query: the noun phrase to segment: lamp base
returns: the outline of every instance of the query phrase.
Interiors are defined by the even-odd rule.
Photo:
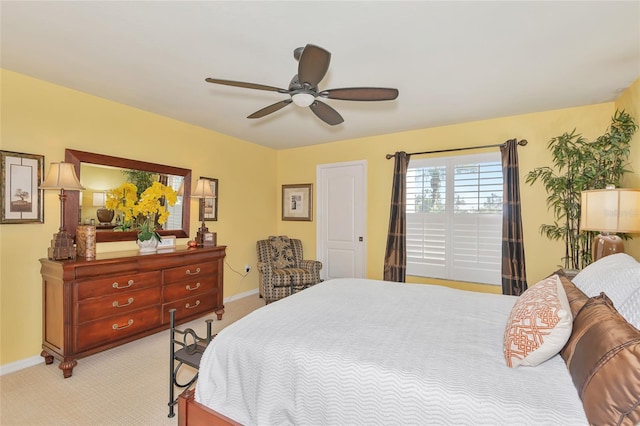
[[[595,237],[593,247],[593,258],[594,262],[605,256],[617,253],[624,253],[624,245],[622,239],[618,236],[614,234],[600,234]]]
[[[209,232],[208,228],[203,221],[203,222],[200,228],[198,229],[196,238],[195,240],[197,244],[197,247],[202,247],[204,246],[205,238],[205,234]]]
[[[51,241],[51,246],[48,250],[48,258],[54,260],[59,260],[76,259],[76,249],[74,245],[73,239],[70,234],[64,231],[62,231],[53,235],[53,239]]]

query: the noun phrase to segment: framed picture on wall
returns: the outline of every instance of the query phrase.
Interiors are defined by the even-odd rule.
[[[0,151],[0,175],[2,179],[0,195],[1,210],[0,215],[0,223],[5,224],[15,223],[20,224],[25,223],[44,222],[44,207],[43,190],[39,189],[44,173],[44,156],[40,155],[20,153],[8,151]]]
[[[282,220],[297,221],[312,221],[312,184],[300,184],[296,185],[282,185]]]
[[[212,192],[215,196],[215,198],[206,198],[200,202],[199,207],[199,221],[218,221],[218,208],[219,192],[218,179],[205,177],[200,177],[200,179],[208,180],[210,184]]]

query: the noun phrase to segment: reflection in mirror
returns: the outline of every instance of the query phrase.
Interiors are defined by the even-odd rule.
[[[174,235],[178,237],[188,237],[189,225],[189,204],[191,170],[185,169],[68,149],[65,152],[65,161],[73,163],[80,180],[86,189],[81,192],[69,193],[67,201],[67,215],[65,219],[65,227],[74,237],[77,224],[95,224],[97,231],[97,242],[135,240],[136,232],[123,232],[118,230],[122,220],[122,212],[107,210],[104,205],[106,191],[119,187],[124,182],[134,182],[141,192],[154,181],[158,181],[178,192],[178,200],[174,206],[169,206],[170,215],[162,230],[157,231],[162,235]],[[148,179],[145,183],[139,179]]]
[[[86,163],[80,163],[80,180],[85,190],[81,192],[79,206],[79,217],[81,222],[86,225],[95,225],[100,233],[105,230],[118,230],[124,217],[122,211],[106,210],[106,192],[118,187],[124,182],[132,182],[138,189],[138,196],[155,181],[159,182],[178,192],[184,180],[182,176],[169,175]],[[161,226],[163,230],[179,230],[182,226],[182,210],[183,196],[178,194],[177,202],[172,206],[167,206],[169,217],[166,223]]]

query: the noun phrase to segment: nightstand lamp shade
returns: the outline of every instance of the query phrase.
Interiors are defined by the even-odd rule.
[[[624,246],[621,238],[615,233],[640,233],[640,189],[620,188],[606,188],[608,189],[581,191],[581,229],[591,231],[600,231],[599,235],[595,238],[593,248],[593,257],[594,261],[611,254],[624,252]]]
[[[94,192],[93,195],[93,201],[92,203],[93,207],[98,207],[96,215],[101,225],[106,225],[110,224],[113,219],[115,212],[112,210],[105,208],[106,196],[105,192]]]
[[[201,199],[210,198],[215,198],[215,194],[212,191],[210,181],[205,179],[198,179],[196,186],[194,190],[191,195],[192,198],[197,198]]]
[[[198,179],[194,190],[191,195],[191,198],[199,199],[201,204],[205,202],[205,199],[211,199],[215,198],[215,194],[212,192],[211,185],[210,181],[206,179]],[[210,233],[206,225],[203,217],[202,223],[200,228],[197,232],[196,242],[199,247],[202,247],[204,244],[204,237],[205,233]]]
[[[73,244],[73,240],[70,234],[65,230],[64,225],[66,195],[65,191],[73,190],[78,191],[84,189],[80,183],[75,172],[74,165],[70,163],[59,162],[61,163],[52,163],[46,178],[39,187],[44,190],[55,189],[59,189],[60,209],[60,225],[59,232],[53,236],[52,245],[49,249],[49,258],[54,260],[75,259],[76,255],[76,250]]]

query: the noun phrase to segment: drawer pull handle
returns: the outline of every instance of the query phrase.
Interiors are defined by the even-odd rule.
[[[195,275],[199,273],[200,272],[200,268],[198,266],[195,271],[196,272],[191,272],[191,270],[189,269],[186,270],[186,274],[189,275]]]
[[[185,308],[187,309],[191,309],[195,308],[200,304],[200,300],[197,300],[194,306],[191,306],[190,303],[186,303]]]
[[[201,285],[200,281],[199,283],[198,281],[195,286],[196,287],[191,287],[191,285],[189,284],[186,285],[186,289],[189,291],[193,291],[198,289]]]
[[[112,326],[113,330],[121,330],[130,327],[134,322],[134,320],[133,319],[129,319],[126,325],[120,326],[117,325],[119,324],[113,324]]]
[[[120,287],[118,282],[114,282],[112,285],[113,288],[118,289],[123,289],[131,287],[134,283],[134,281],[135,280],[129,279],[126,286]]]
[[[120,305],[118,301],[114,301],[112,305],[116,308],[125,307],[130,305],[133,303],[134,299],[133,297],[128,298],[128,299],[126,304]]]

